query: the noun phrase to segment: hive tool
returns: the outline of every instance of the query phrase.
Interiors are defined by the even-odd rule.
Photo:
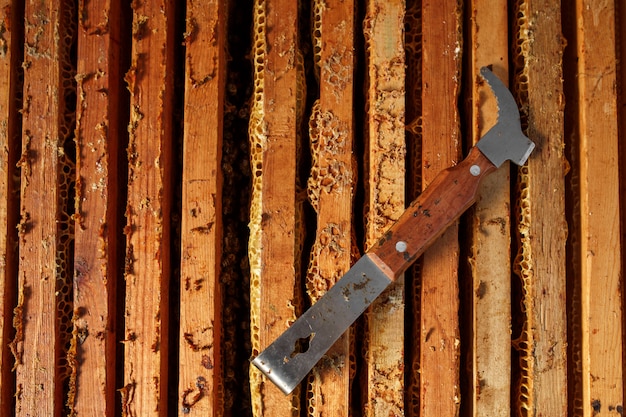
[[[480,72],[496,98],[498,106],[498,121],[478,142],[469,152],[467,157],[458,164],[439,173],[427,188],[408,207],[394,225],[381,236],[376,244],[339,280],[280,336],[256,357],[251,360],[253,364],[286,394],[292,392],[295,388],[335,342],[381,293],[394,281],[468,208],[474,203],[479,185],[483,178],[508,160],[523,166],[536,145],[522,133],[519,110],[509,90],[488,68],[483,67]]]

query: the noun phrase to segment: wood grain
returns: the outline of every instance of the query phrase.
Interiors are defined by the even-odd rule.
[[[15,387],[13,370],[14,358],[11,352],[10,344],[14,336],[14,331],[11,320],[16,302],[16,288],[18,264],[18,256],[17,225],[19,217],[19,172],[16,166],[20,153],[20,120],[19,113],[21,81],[18,72],[22,59],[20,47],[23,42],[23,8],[8,0],[2,0],[0,4],[0,347],[0,414],[9,416],[13,411]]]
[[[475,207],[469,211],[468,219],[471,241],[467,245],[471,277],[470,287],[472,304],[471,311],[472,339],[466,342],[470,347],[471,378],[468,388],[471,394],[466,403],[474,416],[486,415],[496,417],[510,416],[511,364],[510,344],[511,322],[511,283],[510,279],[511,263],[511,216],[510,170],[509,163],[505,163],[499,170],[485,179],[479,191]],[[486,84],[480,81],[480,67],[493,64],[493,71],[506,85],[508,77],[508,38],[502,35],[508,32],[508,8],[505,2],[494,3],[482,0],[474,0],[469,3],[469,44],[464,49],[469,56],[470,64],[468,93],[470,105],[471,142],[476,143],[497,120],[498,111],[495,98]]]
[[[0,0],[0,415],[9,417],[81,415],[114,416],[226,415],[259,416],[440,416],[620,415],[626,394],[624,283],[626,80],[626,6],[623,2],[527,0],[505,2],[441,0],[346,0],[144,1],[98,0],[24,1]],[[459,166],[463,153],[494,123],[495,103],[477,69],[489,65],[509,85],[521,109],[523,129],[537,145],[526,166],[500,169],[479,185],[475,209],[436,242],[409,276],[382,296],[353,333],[346,334],[310,375],[305,389],[287,397],[248,366],[248,360],[276,338],[345,271],[355,256],[355,245],[373,249],[404,208],[448,167]],[[390,245],[382,255],[400,274],[407,261]],[[303,115],[312,111],[310,139],[304,134]],[[311,205],[304,205],[304,177],[313,165],[307,186]],[[308,280],[302,281],[303,261],[310,261]],[[222,168],[232,177],[222,190]],[[413,245],[416,234],[401,237]]]
[[[354,144],[354,43],[354,1],[315,1],[314,10],[314,36],[319,44],[318,63],[320,96],[310,118],[310,139],[313,162],[307,188],[309,198],[317,215],[317,226],[306,280],[307,292],[312,303],[325,293],[350,268],[353,255],[353,199],[355,191],[356,169],[353,152]],[[354,377],[354,355],[350,347],[354,345],[353,335],[349,329],[325,355],[313,370],[309,379],[307,412],[309,416],[350,416],[351,398],[351,382]]]
[[[66,395],[74,374],[67,357],[71,335],[71,317],[72,311],[71,288],[72,284],[71,267],[72,231],[70,194],[73,187],[73,163],[66,152],[71,146],[73,113],[68,106],[67,98],[72,96],[74,75],[69,55],[73,28],[72,21],[75,12],[70,1],[56,5],[29,2],[25,5],[24,76],[23,128],[21,157],[18,164],[21,169],[21,217],[19,225],[19,267],[18,300],[15,312],[16,337],[12,346],[16,356],[16,416],[48,415],[57,417],[65,411]]]
[[[526,135],[537,145],[526,167],[519,169],[516,216],[517,220],[516,228],[520,245],[514,268],[521,279],[523,323],[521,335],[513,342],[520,354],[520,377],[516,384],[517,392],[513,406],[516,415],[543,413],[547,415],[567,415],[566,322],[566,267],[565,248],[567,233],[564,198],[564,184],[565,168],[563,150],[564,146],[562,64],[563,42],[561,35],[561,7],[549,1],[528,0],[517,4],[514,14],[516,20],[514,61],[515,65],[514,94],[522,111],[523,125],[527,126]]]
[[[118,202],[125,197],[122,193],[120,157],[124,146],[123,108],[122,63],[119,44],[114,41],[121,36],[121,19],[107,21],[105,10],[116,16],[121,11],[119,1],[100,0],[82,4],[79,13],[83,17],[77,31],[77,53],[83,58],[78,61],[77,74],[76,160],[77,179],[74,275],[74,316],[73,320],[78,372],[73,403],[74,411],[79,415],[113,416],[115,411],[117,380],[117,314],[118,282],[117,275],[123,256],[121,243],[122,211]]]
[[[171,178],[172,150],[172,131],[174,27],[174,1],[166,1],[161,5],[154,2],[133,2],[132,43],[131,66],[125,77],[131,95],[130,102],[129,142],[127,151],[128,163],[128,196],[126,210],[126,252],[124,278],[126,283],[124,353],[124,385],[120,391],[122,398],[122,410],[126,415],[165,416],[168,412],[168,391],[169,371],[168,367],[169,339],[170,245],[170,218],[172,199]]]
[[[298,315],[302,297],[300,293],[301,216],[298,206],[296,185],[298,161],[298,142],[304,90],[301,77],[302,64],[298,43],[298,5],[290,0],[257,0],[255,4],[253,57],[255,86],[250,123],[251,157],[253,182],[251,209],[249,250],[251,277],[251,332],[253,357],[278,337]],[[293,416],[300,414],[299,389],[287,397],[252,365],[250,369],[251,391],[254,415]]]
[[[576,2],[577,33],[576,46],[578,59],[580,198],[580,259],[582,338],[582,405],[584,415],[613,415],[624,404],[623,333],[622,321],[624,316],[622,289],[623,285],[622,257],[620,223],[619,146],[616,83],[616,50],[615,3],[594,4],[581,0]]]
[[[617,66],[618,70],[617,78],[618,92],[618,116],[619,154],[620,160],[619,164],[620,168],[619,172],[620,176],[620,196],[626,195],[626,158],[626,146],[622,145],[626,142],[626,67],[625,63],[626,55],[626,5],[620,3],[616,3],[616,28],[615,26],[618,58]],[[624,294],[626,294],[626,281],[623,276],[623,271],[626,266],[626,262],[623,258],[621,266],[622,270],[621,288],[622,300],[622,339],[626,333],[626,309],[624,305]],[[622,254],[624,251],[623,245],[626,241],[626,210],[624,205],[620,205],[620,210]],[[626,344],[622,343],[622,366],[626,361]],[[626,399],[626,374],[623,377],[623,398]]]
[[[182,416],[222,416],[222,383],[221,326],[222,318],[220,272],[222,237],[222,169],[221,165],[226,57],[225,44],[225,31],[226,11],[223,2],[215,1],[200,3],[188,0],[186,12],[187,27],[185,40],[186,50],[182,193],[181,264],[179,359],[179,396],[178,413]]]
[[[406,149],[404,138],[404,80],[405,72],[403,26],[405,0],[384,1],[370,0],[367,5],[364,27],[367,72],[366,111],[366,144],[365,167],[366,185],[365,244],[366,250],[374,245],[379,237],[404,212],[405,186],[405,171],[404,160]],[[404,407],[404,280],[402,276],[382,293],[365,313],[365,334],[364,349],[365,365],[362,397],[365,416],[402,415]]]
[[[420,416],[458,415],[460,398],[459,385],[459,348],[460,344],[458,322],[459,307],[458,292],[458,264],[459,260],[458,225],[454,224],[443,235],[423,256],[421,278],[421,329]],[[440,2],[422,2],[422,185],[422,189],[426,188],[440,171],[458,162],[460,155],[460,121],[457,105],[461,59],[460,4],[455,0]]]
[[[421,163],[422,113],[422,84],[421,79],[422,71],[421,64],[422,58],[421,1],[415,0],[408,0],[406,4],[405,25],[405,40],[406,70],[405,83],[406,119],[407,175],[407,199],[414,199],[422,193]],[[410,417],[419,415],[420,401],[420,360],[421,308],[420,304],[421,292],[420,269],[421,263],[419,259],[405,274],[407,311],[410,316],[405,330],[407,334],[405,346],[406,385],[405,414]]]

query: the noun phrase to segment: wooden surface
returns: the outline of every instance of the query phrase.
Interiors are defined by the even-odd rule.
[[[131,67],[125,76],[130,95],[130,110],[128,156],[128,194],[126,210],[126,255],[124,269],[125,288],[124,385],[121,389],[122,412],[127,415],[166,416],[168,408],[167,386],[170,373],[168,366],[169,340],[170,246],[170,217],[172,201],[172,187],[171,183],[173,79],[170,74],[173,69],[174,20],[168,17],[174,13],[174,1],[166,1],[163,6],[150,2],[133,4]]]
[[[251,333],[253,354],[260,352],[282,333],[298,315],[302,297],[299,292],[300,223],[296,187],[298,143],[303,89],[299,83],[301,59],[297,41],[298,21],[297,4],[290,0],[266,1],[255,1],[254,81],[255,85],[250,125],[251,155],[253,183],[249,244],[251,307]],[[276,416],[299,415],[299,391],[286,396],[275,386],[265,379],[255,367],[250,367],[251,391],[254,416],[269,415]]]
[[[443,235],[423,256],[421,269],[420,396],[420,416],[454,415],[458,413],[460,400],[459,367],[460,344],[458,323],[459,309],[458,265],[459,261],[458,225],[453,224]],[[460,4],[455,0],[440,2],[422,2],[422,101],[421,186],[423,190],[429,185],[440,171],[457,163],[460,158],[460,119],[457,103],[460,86],[459,82],[461,59]]]
[[[566,324],[566,270],[565,247],[567,235],[564,182],[565,173],[564,148],[562,62],[563,44],[561,36],[561,9],[554,1],[523,1],[514,12],[517,17],[514,61],[515,67],[514,90],[521,108],[527,136],[536,143],[536,148],[526,167],[519,170],[516,216],[518,220],[516,226],[520,245],[514,267],[521,280],[523,325],[519,336],[514,342],[519,355],[520,376],[517,382],[515,410],[518,415],[526,415],[529,411],[540,410],[547,415],[567,415]]]
[[[620,61],[617,67],[618,71],[617,80],[618,86],[618,124],[619,146],[620,167],[626,166],[626,147],[620,145],[624,143],[626,131],[626,67],[623,60],[626,55],[626,22],[626,6],[619,4],[616,7],[616,40],[618,47],[617,51]],[[626,333],[626,307],[624,303],[624,294],[626,294],[626,279],[624,279],[623,269],[626,268],[626,263],[623,259],[621,264],[622,272],[621,284],[622,304],[622,338]],[[624,210],[624,205],[620,205],[620,217],[622,252],[624,252],[623,244],[626,240],[626,210]],[[625,195],[626,191],[626,170],[620,168],[620,195]],[[626,346],[622,345],[622,366],[626,361]],[[624,389],[624,398],[626,398],[626,376],[623,377],[622,382]]]
[[[620,213],[619,156],[617,98],[615,93],[616,77],[616,65],[615,44],[609,40],[615,39],[616,31],[614,21],[615,9],[613,4],[593,5],[586,1],[577,1],[576,6],[577,29],[576,48],[578,55],[579,124],[580,222],[580,255],[582,356],[582,405],[583,415],[606,416],[622,413],[624,400],[623,344],[622,339],[624,310],[622,297],[623,282],[620,222]]]
[[[179,356],[179,415],[200,416],[217,416],[223,414],[222,368],[221,341],[222,337],[221,314],[222,307],[221,290],[219,282],[222,239],[222,168],[221,164],[224,108],[225,64],[225,30],[226,12],[224,4],[218,1],[200,4],[189,0],[187,4],[185,95],[184,120],[181,227],[181,262]],[[206,125],[215,127],[207,130]]]
[[[120,158],[125,146],[119,133],[125,131],[122,77],[123,71],[119,45],[115,41],[121,34],[122,21],[106,22],[99,12],[106,9],[115,14],[120,12],[120,3],[106,0],[82,4],[79,13],[84,17],[77,29],[78,54],[84,58],[78,62],[77,73],[76,156],[77,188],[74,269],[74,318],[77,364],[80,368],[76,378],[77,389],[73,401],[73,408],[78,415],[90,415],[113,416],[115,409],[118,372],[116,358],[118,325],[117,320],[118,291],[117,267],[123,255],[121,243],[122,211],[118,202],[126,196],[120,192],[123,178],[120,174]]]
[[[620,2],[518,0],[514,2],[393,0],[384,2],[255,0],[198,2],[97,0],[48,2],[0,0],[0,415],[14,416],[286,415],[405,416],[570,416],[621,415],[624,396],[624,282],[623,273],[624,199],[625,6]],[[354,261],[356,254],[372,247],[401,212],[443,169],[457,164],[494,120],[495,103],[477,74],[481,65],[493,65],[494,73],[508,81],[521,110],[523,127],[537,147],[524,168],[500,168],[480,186],[476,207],[404,276],[405,286],[394,286],[340,342],[293,395],[286,396],[249,367],[249,359],[270,343]]]
[[[462,287],[470,290],[471,298],[471,322],[463,321],[461,326],[471,327],[471,340],[465,345],[469,348],[471,376],[468,386],[470,398],[465,403],[469,412],[476,416],[510,416],[511,364],[511,308],[510,304],[511,294],[510,272],[511,268],[511,218],[510,167],[508,162],[483,181],[474,209],[470,210],[467,218],[471,242],[466,243],[471,277]],[[465,48],[470,63],[468,92],[471,142],[476,143],[497,120],[497,104],[486,84],[478,82],[481,66],[492,65],[494,73],[507,85],[508,77],[508,38],[501,35],[508,31],[508,10],[506,2],[495,4],[489,1],[473,0],[466,11],[471,17],[469,45]]]
[[[404,138],[404,57],[402,24],[406,6],[403,0],[385,1],[371,0],[367,2],[363,31],[365,36],[367,71],[366,114],[366,142],[365,173],[366,177],[365,248],[373,246],[381,234],[397,219],[404,209],[405,181],[404,157],[406,153]],[[403,359],[404,355],[404,280],[401,276],[381,294],[365,313],[365,339],[363,343],[364,364],[363,389],[363,411],[366,416],[400,415],[404,407]]]
[[[407,200],[413,200],[421,194],[422,188],[421,155],[422,123],[422,90],[421,69],[422,57],[421,51],[422,43],[421,18],[422,14],[421,1],[410,0],[406,2],[405,25],[405,40],[404,44],[406,62],[405,89],[406,113],[405,117],[406,131],[405,138],[407,151],[406,180]],[[407,313],[412,319],[407,320],[408,325],[405,331],[410,336],[406,338],[405,355],[407,377],[405,381],[406,385],[405,412],[407,416],[419,416],[420,400],[420,376],[421,356],[420,352],[421,314],[421,289],[420,270],[421,264],[419,260],[405,273]]]
[[[73,80],[74,74],[69,55],[74,27],[72,23],[75,11],[68,2],[62,3],[59,8],[43,4],[27,4],[24,13],[25,30],[24,77],[24,101],[22,111],[22,151],[18,163],[21,169],[21,217],[19,225],[20,253],[18,280],[18,303],[15,310],[16,335],[12,345],[16,358],[16,416],[41,415],[59,415],[65,408],[66,390],[71,391],[73,382],[73,369],[66,356],[72,333],[71,320],[71,248],[73,239],[70,194],[74,186],[73,163],[66,152],[70,147],[73,114],[68,107],[68,99],[74,91]]]
[[[11,318],[16,301],[17,261],[17,226],[19,213],[19,174],[16,164],[21,152],[19,139],[21,126],[18,115],[20,90],[22,86],[18,73],[18,68],[22,59],[20,48],[22,43],[23,30],[21,24],[23,20],[23,9],[11,6],[11,0],[0,1],[0,7],[5,13],[0,15],[0,31],[2,35],[0,39],[0,314],[2,318],[0,325],[0,414],[10,415],[14,407],[15,382],[12,374],[13,358],[10,347],[14,334]]]
[[[314,3],[314,43],[320,45],[316,51],[316,69],[319,73],[319,97],[310,116],[309,129],[312,165],[307,187],[309,199],[317,215],[317,225],[306,280],[307,293],[312,304],[318,300],[351,266],[354,250],[353,203],[357,173],[353,154],[354,144],[354,44],[355,6],[352,1],[319,1]],[[347,417],[350,413],[352,380],[354,376],[354,337],[352,331],[347,331],[335,344],[321,360],[310,375],[307,387],[307,415],[312,416],[334,415]]]
[[[65,94],[72,95],[74,74],[69,58],[69,50],[73,28],[71,23],[74,11],[65,3],[58,7],[40,3],[30,3],[25,6],[24,100],[22,111],[23,132],[21,157],[18,163],[21,169],[21,217],[19,225],[19,262],[18,303],[15,309],[16,336],[12,344],[16,357],[16,416],[58,415],[64,410],[66,398],[64,391],[72,385],[73,372],[67,357],[71,335],[71,254],[72,235],[70,191],[73,187],[73,165],[65,151],[70,144],[73,114],[67,107]]]

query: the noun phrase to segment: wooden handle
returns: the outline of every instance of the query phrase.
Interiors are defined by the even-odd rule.
[[[377,244],[368,252],[375,254],[393,273],[393,280],[401,274],[468,208],[474,203],[478,186],[485,176],[497,168],[482,154],[478,148],[474,147],[463,161],[457,165],[441,172],[418,198],[414,200],[397,221],[380,239]]]

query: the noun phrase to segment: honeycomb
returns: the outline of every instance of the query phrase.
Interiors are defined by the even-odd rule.
[[[518,187],[517,210],[518,216],[517,231],[520,244],[517,255],[514,261],[514,272],[521,279],[522,287],[522,307],[523,320],[521,332],[518,338],[512,341],[514,348],[518,351],[520,372],[517,390],[516,411],[522,416],[528,416],[533,409],[532,386],[532,377],[534,361],[532,356],[533,346],[532,325],[531,321],[532,315],[528,313],[534,308],[532,297],[532,262],[530,242],[528,235],[528,230],[530,222],[530,214],[527,189],[523,185],[528,183],[528,172],[526,167],[522,167],[518,174]]]
[[[581,308],[582,304],[581,293],[581,283],[580,279],[572,279],[570,291],[571,297],[568,301],[569,326],[568,333],[568,347],[570,358],[570,368],[568,372],[571,383],[569,397],[570,395],[571,412],[573,417],[579,417],[584,415],[583,409],[582,390],[582,325]],[[575,216],[569,220],[572,228],[575,232],[570,234],[570,240],[568,243],[568,259],[571,259],[570,267],[572,271],[567,272],[576,276],[575,271],[580,271],[580,247],[581,245],[579,233],[580,229],[580,220]],[[579,195],[579,179],[575,170],[570,179],[570,193],[573,195]],[[575,213],[580,213],[580,203],[578,199],[575,199],[572,205],[572,211]],[[570,155],[570,161],[576,163],[578,158],[573,150]]]
[[[313,104],[309,120],[309,138],[311,166],[306,189],[309,203],[318,217],[314,240],[310,252],[305,285],[310,302],[315,303],[346,272],[346,259],[353,261],[359,256],[351,220],[333,221],[327,217],[320,218],[320,199],[324,199],[326,206],[345,204],[345,197],[351,200],[354,195],[355,183],[354,175],[356,164],[351,155],[347,164],[345,154],[352,146],[349,136],[349,126],[330,109],[322,109],[321,100],[317,99]],[[328,379],[325,375],[336,375],[340,378],[346,377],[350,386],[356,374],[356,352],[354,340],[354,328],[350,328],[349,333],[341,338],[321,359],[306,381],[306,411],[308,416],[325,415],[331,404],[343,399],[344,392],[341,380]],[[323,1],[315,0],[312,5],[311,34],[314,74],[319,87],[320,82],[337,88],[324,90],[338,97],[345,91],[345,86],[352,78],[351,68],[342,63],[345,58],[330,50],[322,63],[322,21],[326,6]],[[332,103],[331,97],[325,97],[325,103]],[[320,260],[324,260],[324,267],[320,267]]]
[[[322,45],[322,13],[326,6],[324,0],[313,0],[311,10],[312,18],[311,16],[312,28],[312,41],[314,66],[314,73],[318,81],[320,77],[320,69]]]
[[[374,114],[364,129],[405,131],[406,151],[388,136],[365,132],[374,139],[367,150],[358,141],[354,148],[367,172],[357,174],[356,163],[332,156],[348,138],[339,119],[310,98],[321,85],[336,87],[335,97],[339,97],[346,78],[339,58],[321,58],[327,43],[323,37],[322,16],[331,5],[326,0],[313,0],[300,3],[299,24],[308,24],[297,35],[309,38],[299,41],[304,57],[295,49],[292,62],[298,69],[297,114],[298,123],[311,113],[296,143],[311,145],[301,149],[301,183],[296,221],[294,270],[307,273],[302,282],[295,281],[294,292],[304,298],[293,301],[294,314],[305,304],[316,302],[344,271],[321,272],[321,260],[342,259],[349,251],[353,260],[359,255],[354,242],[368,240],[367,246],[394,220],[404,192],[412,199],[421,193],[422,125],[421,113],[422,1],[407,0],[404,21],[404,49],[406,60],[405,92],[399,93],[397,86],[386,82],[397,79],[404,63],[395,61],[367,72],[364,53],[371,53],[370,27],[377,13],[369,10],[364,17],[365,3],[355,2],[355,12],[366,31],[355,36],[358,63],[353,82],[356,91],[355,118],[359,122]],[[223,237],[220,284],[224,300],[222,313],[223,397],[225,415],[267,415],[267,383],[254,368],[249,369],[248,358],[259,353],[262,326],[259,312],[268,307],[261,300],[263,217],[263,183],[267,167],[263,167],[268,130],[269,69],[267,65],[269,3],[263,0],[230,1],[228,38],[230,59],[227,84],[222,167],[224,175],[223,208]],[[76,157],[72,140],[77,116],[74,106],[82,78],[75,76],[74,35],[77,22],[86,17],[76,12],[77,0],[63,0],[55,7],[62,12],[56,35],[59,46],[60,78],[58,126],[59,138],[52,138],[58,151],[58,177],[50,179],[58,193],[58,200],[50,203],[57,220],[55,279],[56,286],[55,327],[49,330],[58,338],[56,381],[55,395],[68,403],[63,413],[71,416],[80,359],[76,347],[86,335],[71,323],[80,315],[72,306],[73,227],[80,227],[80,216],[80,178],[75,178]],[[400,404],[389,380],[381,378],[382,372],[371,386],[360,385],[377,352],[357,352],[369,337],[367,320],[362,328],[350,329],[349,357],[328,357],[321,366],[348,367],[350,381],[357,377],[357,385],[351,387],[350,413],[356,416],[376,414],[373,403],[379,399],[405,407],[402,414],[420,415],[420,372],[420,267],[418,263],[405,274],[407,281],[406,353],[391,376],[406,383],[404,404]],[[527,416],[536,412],[537,381],[533,387],[532,376],[541,372],[533,360],[534,349],[540,341],[534,333],[536,312],[531,235],[530,189],[529,169],[521,167],[518,173],[515,215],[516,242],[514,303],[519,297],[520,311],[513,308],[514,334],[513,405],[516,415]],[[529,70],[532,48],[530,5],[527,0],[510,1],[514,92],[521,107],[523,128],[527,129]],[[580,281],[573,279],[568,288],[569,363],[572,416],[582,414],[581,375],[580,320]],[[354,193],[359,204],[353,210],[354,225],[346,222],[315,223],[322,195]],[[309,379],[304,398],[299,393],[290,397],[293,407],[284,413],[296,415],[320,415],[321,405],[326,401],[323,374],[318,372]],[[15,289],[14,316],[15,339],[11,346],[16,366],[22,365],[26,327],[23,321],[33,289],[23,286]],[[22,135],[23,154],[19,164],[24,190],[36,177],[30,164],[36,136],[25,130]],[[151,39],[147,17],[138,17],[119,51],[129,59],[132,41]],[[116,410],[131,416],[130,402],[137,397],[139,386],[132,380],[118,391],[122,399]],[[185,20],[185,6],[177,7],[177,37],[192,42],[195,22]],[[580,243],[575,235],[570,239],[571,263],[568,278],[581,268],[577,261]],[[126,75],[129,87],[146,72],[137,56]],[[7,57],[5,35],[14,34],[0,16],[0,60]],[[24,236],[37,218],[23,209],[18,231]],[[149,110],[132,107],[129,112],[131,133]],[[396,99],[406,104],[406,127],[399,110],[377,112]],[[132,142],[128,150],[130,183],[139,164]],[[127,252],[126,275],[139,272],[130,245]],[[572,199],[567,209],[578,214],[576,177],[572,177]],[[406,185],[390,178],[406,167]],[[26,42],[26,55],[45,54]],[[312,209],[305,214],[298,206],[306,197]],[[24,387],[16,387],[17,403],[23,402]],[[119,306],[117,325],[123,325],[123,302]],[[31,97],[27,95],[21,105],[27,115]],[[371,207],[362,226],[361,206]],[[467,4],[465,20],[472,19],[472,4]],[[191,393],[185,397],[188,405],[199,399]],[[96,37],[108,29],[105,24],[92,33]],[[471,414],[472,404],[460,410],[461,415]],[[317,232],[303,241],[303,230]],[[369,2],[382,9],[386,5],[380,0]],[[175,116],[182,117],[184,110],[180,105]],[[576,218],[567,220],[577,229]],[[172,404],[168,413],[179,412]],[[401,27],[394,21],[391,30]],[[176,351],[169,365],[174,366]],[[461,300],[470,304],[471,296]],[[229,68],[235,60],[238,68]],[[468,405],[473,399],[462,399]]]
[[[320,167],[319,165],[321,141],[319,137],[320,128],[318,126],[318,120],[321,114],[321,109],[319,99],[314,102],[309,121],[309,133],[311,153],[311,159],[312,159],[310,175],[307,182],[307,193],[308,199],[316,213],[319,211],[319,198],[321,186],[319,179],[320,173]]]
[[[60,338],[60,346],[64,347],[65,354],[60,357],[58,363],[59,381],[67,390],[67,400],[68,412],[71,413],[76,385],[76,338],[73,327],[73,271],[74,215],[76,180],[75,169],[76,153],[74,139],[74,132],[76,120],[76,64],[71,54],[76,42],[77,18],[76,3],[70,0],[64,0],[62,7],[60,27],[59,58],[61,65],[61,89],[60,112],[62,116],[59,120],[60,143],[58,155],[59,169],[57,183],[59,187],[58,200],[59,209],[57,255],[57,320]]]
[[[404,180],[399,181],[395,178],[404,177],[404,166],[406,151],[404,136],[396,133],[405,131],[404,108],[404,65],[403,57],[394,56],[388,62],[374,66],[368,82],[375,79],[378,84],[369,86],[370,94],[366,99],[365,108],[372,122],[368,124],[368,128],[374,128],[375,132],[367,132],[366,135],[372,138],[366,150],[366,155],[371,155],[371,159],[367,164],[365,175],[369,180],[366,199],[371,202],[371,208],[365,210],[366,230],[366,248],[378,239],[379,235],[398,219],[403,210],[398,209],[404,207]],[[377,16],[370,10],[363,23],[367,56],[372,53],[372,32]],[[382,46],[378,46],[378,53],[381,53]],[[370,171],[370,167],[375,167],[374,172]],[[390,52],[384,52],[388,56]],[[375,95],[371,92],[376,91]]]
[[[43,146],[54,146],[56,150],[56,166],[47,169],[56,169],[56,202],[51,203],[51,207],[55,210],[56,230],[52,233],[45,231],[55,237],[55,265],[54,269],[56,305],[54,334],[58,339],[58,349],[55,353],[56,357],[55,384],[57,388],[54,394],[57,406],[67,414],[71,414],[76,373],[72,318],[73,314],[73,254],[74,234],[75,162],[74,136],[76,95],[75,64],[72,52],[75,44],[76,26],[76,10],[74,1],[65,0],[58,6],[58,30],[55,34],[56,50],[59,65],[57,99],[58,107],[57,128],[58,138],[48,140]],[[24,346],[23,307],[30,295],[28,289],[21,286],[18,290],[18,303],[14,310],[13,324],[16,332],[15,340],[10,345],[15,357],[16,365],[21,364]],[[22,170],[22,193],[31,186],[30,179],[32,174],[30,161],[32,157],[30,132],[25,131],[21,158],[16,165]],[[29,57],[41,60],[48,52],[40,52],[38,42],[43,33],[42,28],[37,28],[33,45],[25,42],[25,50]],[[18,232],[22,236],[28,233],[31,220],[27,207],[23,207]],[[37,19],[51,19],[45,13],[37,11],[34,15]],[[26,98],[22,114],[29,114],[29,98]],[[36,28],[37,24],[25,19],[25,24],[28,29]],[[22,387],[18,387],[17,399]]]
[[[402,33],[390,28],[404,27],[405,10],[396,3],[369,2],[363,24],[363,31],[368,72],[366,82],[368,92],[365,103],[368,119],[366,123],[365,175],[366,186],[365,199],[365,250],[369,249],[383,232],[395,222],[404,210],[405,200],[406,151],[405,138],[405,76],[404,41]],[[404,277],[402,276],[381,294],[376,301],[365,313],[362,354],[365,359],[363,386],[364,415],[402,415],[404,411],[404,337],[399,332],[397,327],[383,325],[381,320],[391,321],[391,314],[397,319],[404,314]],[[378,343],[388,337],[389,343]],[[387,329],[389,334],[382,335]],[[384,33],[385,41],[381,42]]]
[[[309,123],[312,163],[311,172],[308,181],[307,193],[311,204],[315,211],[319,212],[319,200],[320,194],[342,193],[354,188],[353,168],[341,161],[333,159],[333,154],[337,153],[338,149],[347,145],[348,141],[346,127],[330,112],[320,112],[319,100],[315,102]],[[351,238],[351,233],[344,233],[349,225],[330,223],[319,229],[310,257],[308,275],[306,282],[307,292],[313,304],[346,272],[340,269],[332,276],[323,277],[317,265],[317,260],[321,258],[328,259],[336,259],[346,252],[353,254]]]
[[[254,77],[253,81],[252,104],[250,113],[249,130],[252,189],[250,205],[249,242],[248,252],[250,273],[250,327],[252,356],[258,355],[260,351],[260,319],[258,315],[262,308],[261,299],[260,283],[262,270],[260,245],[262,234],[261,226],[262,220],[261,204],[262,194],[262,170],[263,150],[267,135],[267,127],[264,121],[264,81],[263,76],[265,68],[264,53],[267,47],[265,32],[265,3],[261,0],[256,0],[254,4],[253,17],[253,38],[252,53]],[[253,416],[263,416],[263,404],[261,395],[262,379],[262,374],[253,367],[250,367],[250,386]]]
[[[265,94],[266,54],[269,48],[267,41],[267,6],[264,0],[255,0],[253,8],[253,41],[252,45],[253,79],[253,89],[251,101],[249,128],[251,175],[252,179],[251,192],[248,253],[250,272],[250,328],[252,351],[252,356],[258,355],[260,348],[260,331],[261,293],[262,256],[261,252],[263,236],[262,224],[264,223],[263,214],[263,154],[267,146],[268,130],[265,111],[266,101]],[[298,314],[302,302],[301,296],[297,290],[298,273],[301,267],[298,260],[303,248],[302,230],[304,229],[304,215],[300,204],[296,203],[294,243],[295,243],[294,266],[296,273],[296,290],[290,305],[294,312],[294,316]],[[293,63],[297,72],[296,101],[296,123],[299,127],[303,116],[306,97],[306,89],[303,58],[298,47],[294,47]],[[264,415],[263,381],[262,374],[254,367],[250,367],[250,388],[253,415],[260,416]],[[291,413],[295,416],[299,415],[300,405],[300,394],[297,387],[289,398],[291,402]],[[297,135],[297,156],[301,151],[300,146],[301,136]]]
[[[534,408],[533,399],[533,382],[532,378],[534,362],[533,357],[534,343],[532,330],[535,325],[532,321],[533,316],[530,312],[535,308],[532,296],[533,292],[533,263],[529,233],[531,218],[530,204],[528,190],[529,179],[527,167],[521,167],[518,171],[516,203],[517,222],[516,223],[519,246],[513,265],[514,273],[521,279],[521,311],[523,318],[520,334],[513,342],[513,346],[519,354],[519,374],[514,401],[515,413],[520,416],[530,416]],[[513,91],[522,117],[522,129],[526,130],[527,126],[528,91],[528,72],[527,61],[530,49],[528,33],[529,29],[528,3],[521,0],[516,3],[515,18],[515,29],[513,62],[515,70],[513,83],[515,87]]]

